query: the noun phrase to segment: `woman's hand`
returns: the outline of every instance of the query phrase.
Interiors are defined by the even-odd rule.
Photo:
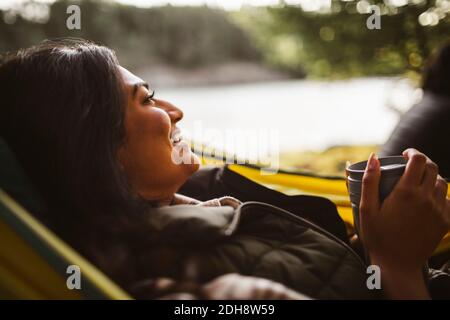
[[[372,264],[378,265],[381,269],[382,282],[387,295],[392,298],[429,298],[425,285],[422,273],[422,268],[450,227],[450,201],[447,197],[447,183],[438,174],[438,167],[423,154],[414,149],[408,149],[403,154],[408,160],[405,171],[403,175],[389,196],[380,205],[379,196],[380,164],[374,155],[371,155],[364,175],[360,208],[361,239],[371,259]]]
[[[273,281],[261,278],[240,275],[235,273],[220,276],[209,282],[203,285],[194,282],[184,281],[177,281],[167,278],[160,278],[142,282],[136,285],[132,293],[140,299],[181,300],[193,300],[200,299],[223,300],[260,300],[264,299],[273,300],[308,300],[309,298],[288,288],[281,284]]]
[[[288,288],[281,284],[265,279],[247,276],[243,276],[238,274],[227,274],[217,278],[205,285],[202,289],[203,296],[207,299],[218,300],[259,300],[263,299],[274,300],[305,300],[309,298]]]

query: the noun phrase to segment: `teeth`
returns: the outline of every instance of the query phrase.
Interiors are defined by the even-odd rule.
[[[173,144],[175,144],[181,142],[183,138],[181,133],[180,129],[176,128],[171,132],[170,138],[170,142]]]
[[[182,139],[182,137],[180,136],[175,136],[177,137],[172,137],[170,140],[172,144],[177,143],[179,143]]]

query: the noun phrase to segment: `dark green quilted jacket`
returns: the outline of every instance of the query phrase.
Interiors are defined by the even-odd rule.
[[[143,273],[147,273],[153,277],[168,277],[180,280],[191,278],[203,283],[223,274],[236,272],[245,275],[255,276],[274,280],[313,298],[330,299],[345,299],[350,298],[365,299],[372,298],[373,294],[366,286],[366,267],[359,257],[346,243],[314,224],[285,210],[260,202],[245,202],[236,209],[228,206],[218,207],[201,207],[189,205],[182,205],[163,207],[152,213],[147,220],[151,240],[141,255],[141,259],[137,264],[144,267]]]

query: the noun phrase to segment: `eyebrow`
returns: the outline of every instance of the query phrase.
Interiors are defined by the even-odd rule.
[[[140,82],[133,85],[133,90],[132,94],[133,98],[134,99],[136,95],[138,89],[142,86],[148,89],[149,89],[149,87],[148,83],[144,82]]]

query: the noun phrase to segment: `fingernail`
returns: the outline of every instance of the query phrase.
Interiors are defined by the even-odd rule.
[[[371,170],[375,170],[377,166],[377,159],[375,153],[372,152],[369,157],[368,162],[368,169]]]

